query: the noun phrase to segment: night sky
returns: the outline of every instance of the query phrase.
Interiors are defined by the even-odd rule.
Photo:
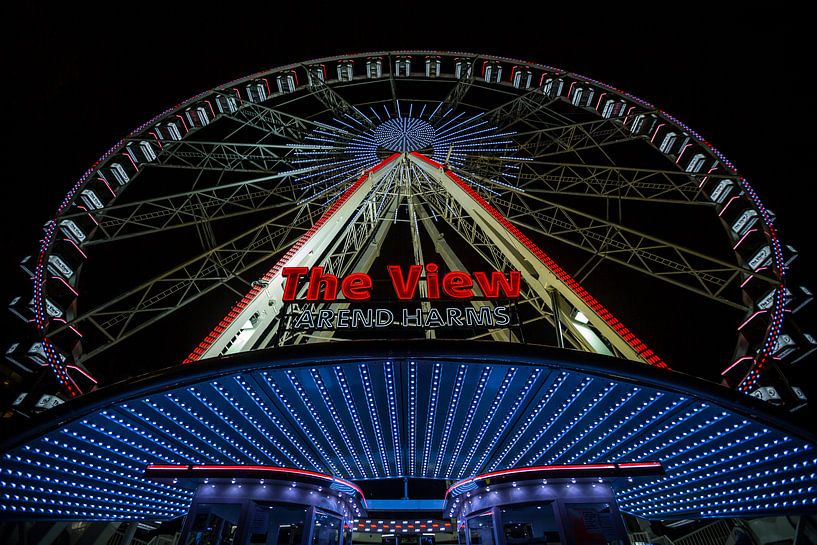
[[[486,13],[469,4],[439,10],[431,4],[393,2],[364,10],[332,3],[315,3],[309,6],[258,9],[243,3],[229,3],[216,10],[198,7],[192,12],[144,3],[113,3],[104,16],[62,7],[55,11],[40,6],[6,14],[2,23],[3,105],[7,143],[3,145],[5,204],[2,218],[3,302],[31,289],[16,264],[24,256],[33,252],[45,223],[70,185],[111,145],[154,114],[192,95],[232,79],[282,64],[350,52],[396,49],[433,49],[495,54],[555,66],[603,81],[649,101],[693,127],[731,159],[777,216],[780,239],[801,251],[791,278],[817,290],[817,246],[814,242],[815,218],[811,193],[816,180],[810,161],[814,154],[815,101],[805,80],[814,65],[811,19],[797,12],[708,13],[705,4],[671,4],[659,10],[676,12],[674,20],[610,3],[605,9],[578,9],[570,15],[543,10],[533,13],[503,1]],[[18,336],[17,318],[3,312],[3,349]],[[813,309],[798,320],[805,330],[816,332]],[[813,357],[799,364],[805,368],[816,363]]]

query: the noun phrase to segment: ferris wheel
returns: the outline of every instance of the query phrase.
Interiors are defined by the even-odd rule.
[[[314,60],[263,71],[194,96],[144,123],[104,154],[70,189],[46,229],[38,253],[22,262],[33,281],[33,296],[16,299],[12,310],[34,325],[36,339],[12,345],[6,356],[28,372],[47,366],[71,397],[132,373],[119,363],[149,347],[158,365],[168,365],[177,352],[160,353],[156,337],[182,339],[198,334],[202,341],[184,350],[186,362],[261,348],[375,335],[292,327],[298,307],[282,300],[285,267],[318,267],[339,277],[354,271],[376,271],[391,258],[453,270],[518,269],[524,282],[514,330],[481,323],[463,333],[424,327],[417,337],[438,336],[547,344],[610,355],[654,365],[682,367],[685,359],[700,359],[709,378],[770,401],[794,405],[806,402],[801,391],[785,379],[785,368],[815,350],[817,339],[797,327],[792,315],[812,298],[807,290],[786,284],[786,270],[796,252],[778,239],[774,216],[732,164],[693,129],[646,101],[592,79],[551,67],[505,58],[464,53],[403,51],[366,53]],[[492,303],[473,301],[475,316]]]

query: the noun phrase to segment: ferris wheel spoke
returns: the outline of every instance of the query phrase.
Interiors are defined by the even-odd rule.
[[[746,310],[745,304],[727,299],[722,296],[725,287],[733,283],[742,275],[757,274],[752,271],[710,256],[696,250],[668,242],[638,231],[538,197],[527,195],[523,198],[535,200],[537,209],[532,209],[533,203],[515,202],[495,197],[488,199],[514,223],[545,236],[550,237],[651,276],[671,283],[732,307]],[[773,284],[773,279],[764,276],[763,280]]]
[[[689,173],[673,170],[639,168],[559,162],[527,161],[510,158],[483,157],[475,156],[462,170],[486,183],[493,184],[498,189],[549,195],[569,195],[670,203],[687,205],[714,206],[709,200],[701,200],[700,179],[706,175]],[[509,162],[517,167],[511,177],[506,174]],[[727,174],[708,174],[711,179],[728,178]]]
[[[546,94],[538,87],[523,94],[519,95],[487,112],[485,116],[503,130],[516,125],[524,125],[530,127],[540,126],[553,127],[563,126],[571,121],[567,118],[553,111],[550,106],[560,99]]]
[[[206,251],[167,271],[160,273],[137,287],[107,298],[106,302],[78,316],[66,324],[55,327],[48,334],[55,335],[70,326],[80,330],[88,326],[108,340],[91,347],[86,334],[83,361],[95,356],[216,289],[237,281],[244,283],[243,275],[291,246],[312,224],[323,211],[323,207],[313,207],[304,205],[284,211],[222,244]]]
[[[468,63],[462,69],[459,77],[438,108],[433,111],[429,119],[432,124],[436,123],[449,112],[457,108],[474,84],[475,78],[473,67],[478,62],[478,57],[464,62]]]
[[[332,112],[335,116],[340,117],[348,116],[367,128],[373,127],[374,123],[356,107],[352,105],[335,90],[324,82],[322,78],[310,76],[310,80],[307,88],[311,94]]]
[[[267,173],[273,172],[288,165],[288,159],[279,151],[283,147],[264,144],[257,144],[218,142],[201,142],[180,140],[166,142],[154,162],[150,163],[151,167],[157,167],[184,168],[198,170],[224,170],[232,172]]]
[[[225,115],[229,118],[240,123],[260,130],[265,133],[270,133],[299,143],[313,130],[324,125],[250,101],[243,101],[235,112]]]
[[[98,223],[98,232],[94,238],[86,242],[87,247],[203,223],[209,223],[226,218],[293,205],[296,201],[295,192],[306,184],[293,184],[290,175],[274,175],[246,181],[198,189],[176,194],[115,205],[94,211],[94,216]],[[76,212],[64,215],[64,219],[74,219],[85,214]]]
[[[554,127],[544,127],[539,129],[517,133],[519,139],[518,150],[525,156],[535,159],[596,148],[596,149],[614,144],[642,139],[643,137],[631,134],[618,120],[601,118],[589,121],[578,122]]]
[[[462,205],[457,199],[450,198],[444,191],[426,194],[428,204],[442,220],[447,221],[468,245],[479,255],[499,271],[512,267],[512,259],[506,249],[499,246],[494,242],[495,233],[488,233]],[[544,319],[563,332],[562,343],[566,337],[570,344],[578,343],[585,350],[592,352],[609,349],[595,345],[579,332],[575,331],[576,325],[572,320],[560,320],[559,315],[571,316],[580,308],[588,316],[593,313],[573,296],[574,303],[581,305],[577,307],[565,297],[560,297],[551,292],[566,289],[556,283],[547,288],[536,278],[542,278],[544,271],[535,271],[533,262],[528,261],[529,267],[516,265],[526,279],[527,300],[533,292],[537,294],[539,304],[533,305]],[[627,351],[617,334],[602,325],[600,335],[604,336],[610,343],[622,350]],[[630,351],[627,355],[632,359],[633,355]],[[545,296],[546,289],[550,296]]]

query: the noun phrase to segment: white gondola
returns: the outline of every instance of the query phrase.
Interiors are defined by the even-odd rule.
[[[397,57],[395,60],[395,75],[398,77],[409,77],[411,73],[411,57],[406,56],[404,57]]]
[[[794,339],[789,334],[780,334],[778,337],[772,352],[773,356],[779,359],[784,359],[793,354],[797,349],[797,345]]]
[[[731,194],[735,187],[735,182],[730,179],[724,179],[718,182],[718,183],[710,194],[710,200],[719,204],[723,204],[727,197]]]
[[[425,73],[426,77],[435,78],[439,76],[441,67],[441,61],[439,57],[427,57],[425,60]]]
[[[748,260],[747,264],[752,270],[757,271],[759,268],[767,266],[771,263],[771,247],[767,245],[756,251],[752,257]]]
[[[34,319],[34,315],[32,309],[32,305],[26,303],[24,297],[18,296],[13,298],[8,307],[11,313],[18,317],[24,322],[28,323]],[[33,303],[33,299],[29,300]]]
[[[593,88],[586,88],[577,86],[572,89],[570,100],[574,106],[585,107],[590,105],[594,96],[595,92]]]
[[[177,141],[182,139],[184,134],[184,129],[180,122],[176,120],[172,120],[165,123],[160,124],[155,127],[155,132],[161,140],[173,140]]]
[[[17,342],[10,345],[6,350],[5,356],[6,360],[13,364],[21,370],[27,373],[31,373],[37,371],[40,366],[37,364],[33,364],[26,354],[26,350],[21,343]]]
[[[220,114],[227,114],[236,112],[238,108],[238,102],[235,97],[226,95],[217,95],[215,99],[216,108]]]
[[[499,62],[486,61],[483,66],[483,77],[486,83],[498,83],[501,81],[502,73],[502,66]]]
[[[782,401],[780,396],[776,389],[770,386],[765,386],[757,389],[751,393],[752,396],[765,401],[776,404],[780,403]]]
[[[748,209],[741,213],[733,223],[731,227],[732,230],[736,235],[741,236],[745,234],[758,220],[757,213],[754,209]]]
[[[189,127],[202,127],[208,125],[211,121],[208,109],[202,105],[185,108],[184,115]]]
[[[767,294],[756,302],[756,307],[761,310],[766,310],[770,308],[773,304],[775,295],[778,291],[775,289],[771,289]],[[788,288],[784,288],[784,299],[786,303],[790,302],[793,298],[792,292]]]
[[[258,103],[265,101],[270,96],[267,89],[266,82],[262,81],[253,81],[245,86],[248,98],[251,102]]]
[[[659,146],[660,151],[666,154],[674,154],[683,150],[687,143],[689,143],[689,138],[687,134],[669,131],[663,137]]]
[[[143,163],[155,161],[157,156],[151,144],[147,141],[142,141],[137,143],[133,142],[128,143],[125,150],[133,162],[138,165]]]
[[[629,122],[630,133],[638,135],[645,135],[651,133],[656,123],[656,117],[652,114],[640,114],[630,117],[625,120],[625,124]]]
[[[44,301],[44,307],[48,315],[53,318],[61,318],[64,314],[62,308],[49,298],[47,296]],[[33,298],[30,302],[31,307],[33,310],[34,301]]]
[[[130,181],[131,176],[126,168],[120,162],[112,162],[107,165],[107,167],[100,169],[98,173],[101,179],[107,183],[112,187],[117,186],[124,186]]]
[[[382,77],[382,59],[378,57],[374,57],[366,59],[366,69],[367,77],[371,79],[378,78]]]
[[[325,82],[326,78],[326,70],[324,65],[319,64],[309,66],[307,71],[308,79],[308,83],[310,86],[319,84]]]
[[[553,97],[561,96],[564,88],[564,80],[561,78],[545,78],[543,74],[542,80],[540,84],[542,88],[543,93],[548,96]]]
[[[790,362],[793,364],[807,357],[816,351],[817,351],[817,339],[809,333],[803,331],[800,341],[800,351],[796,358],[795,358]]]
[[[297,78],[294,71],[287,71],[276,76],[276,82],[278,89],[279,93],[291,93],[295,91],[297,87]]]
[[[472,76],[473,64],[471,60],[467,59],[455,59],[455,77],[458,79],[470,78]]]
[[[34,276],[36,270],[37,260],[33,256],[29,255],[22,258],[19,264],[20,269],[30,278]]]
[[[530,89],[532,84],[533,72],[528,68],[515,66],[512,70],[512,83],[515,88],[520,89]]]
[[[85,230],[78,225],[78,222],[67,218],[59,221],[60,230],[77,244],[81,244],[87,240],[88,236]]]
[[[95,190],[90,188],[85,188],[80,193],[80,199],[84,205],[88,210],[97,210],[102,208],[106,205]]]
[[[39,365],[44,366],[49,365],[47,354],[42,342],[35,342],[30,347],[26,353],[27,357]],[[65,356],[57,352],[56,354],[59,360],[64,363],[66,360]]]
[[[603,104],[601,112],[603,118],[615,118],[623,116],[625,113],[627,104],[624,100],[608,99]]]
[[[813,300],[813,294],[807,287],[803,286],[799,286],[795,291],[798,293],[794,300],[795,301],[791,308],[792,312],[795,313],[799,312],[803,308]]]
[[[669,151],[673,146],[678,138],[678,133],[672,132],[667,132],[664,136],[659,146],[660,151],[664,153],[669,153]]]
[[[354,76],[353,61],[351,60],[340,60],[337,65],[337,79],[343,82],[352,81]]]
[[[75,268],[70,265],[66,259],[59,255],[53,253],[48,256],[47,267],[52,274],[60,275],[66,279],[70,279],[75,273]]]
[[[798,250],[792,246],[787,243],[784,247],[785,249],[784,254],[784,258],[786,265],[791,265],[798,256],[799,254]]]
[[[695,173],[699,172],[703,169],[706,159],[705,154],[701,153],[696,153],[689,162],[685,168],[685,172],[691,173]]]

